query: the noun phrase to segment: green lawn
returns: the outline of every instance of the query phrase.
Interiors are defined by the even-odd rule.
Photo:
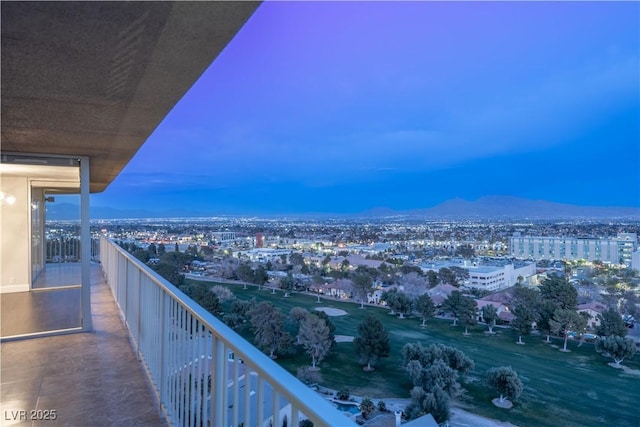
[[[332,318],[337,334],[355,336],[359,325],[366,315],[373,314],[379,317],[390,332],[391,344],[391,357],[382,360],[372,373],[364,372],[359,365],[351,343],[338,343],[336,352],[321,363],[323,385],[336,389],[347,386],[353,394],[375,398],[394,397],[408,398],[411,385],[406,374],[400,368],[400,350],[405,343],[419,341],[425,346],[431,343],[441,343],[458,348],[474,360],[476,367],[463,384],[467,391],[459,400],[465,408],[475,413],[521,426],[640,426],[640,377],[607,366],[609,360],[594,351],[593,344],[569,342],[569,354],[542,342],[543,338],[538,336],[524,337],[525,345],[514,344],[517,338],[510,329],[494,329],[499,333],[494,336],[484,335],[485,326],[470,328],[471,336],[463,337],[463,327],[452,327],[449,320],[431,319],[426,328],[421,328],[419,319],[400,319],[389,315],[387,310],[373,307],[362,309],[356,304],[327,299],[318,304],[315,297],[297,294],[285,299],[280,291],[274,295],[268,290],[258,291],[255,287],[243,290],[241,286],[225,285],[229,287],[239,299],[268,300],[288,314],[291,308],[298,306],[311,310],[319,306],[344,309],[349,315]],[[495,395],[482,382],[483,373],[489,368],[504,365],[513,366],[526,388],[512,410],[507,411],[494,407],[490,401]],[[294,374],[298,367],[310,365],[310,359],[300,351],[297,355],[281,357],[276,361]],[[622,363],[630,368],[640,370],[640,356]],[[562,341],[556,340],[553,344],[562,346]]]

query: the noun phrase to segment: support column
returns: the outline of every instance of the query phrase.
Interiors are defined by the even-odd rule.
[[[80,194],[81,250],[81,294],[82,316],[82,327],[83,331],[92,331],[91,300],[90,266],[91,256],[90,213],[90,180],[89,157],[80,157]]]

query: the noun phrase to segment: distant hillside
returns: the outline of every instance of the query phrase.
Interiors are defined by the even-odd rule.
[[[458,198],[446,201],[431,208],[399,211],[384,207],[378,207],[359,214],[346,215],[327,213],[288,215],[292,217],[359,217],[374,218],[397,217],[416,219],[568,219],[640,219],[640,208],[622,207],[604,207],[580,206],[505,196],[486,196],[474,201],[469,201]],[[91,219],[157,218],[206,217],[220,214],[216,212],[199,212],[182,209],[175,209],[164,211],[155,211],[139,209],[118,209],[109,207],[91,206],[90,213]],[[79,218],[79,206],[65,203],[47,204],[47,218],[53,220],[70,220]]]
[[[473,202],[458,198],[449,200],[430,208],[406,211],[395,211],[383,208],[378,208],[366,212],[367,216],[375,217],[380,216],[405,216],[413,218],[440,219],[471,219],[510,218],[519,219],[528,218],[532,219],[583,218],[631,218],[640,219],[640,208],[622,207],[603,207],[581,206],[557,203],[540,200],[532,200],[507,196],[485,196]]]

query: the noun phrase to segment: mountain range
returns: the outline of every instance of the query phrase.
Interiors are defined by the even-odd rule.
[[[533,200],[508,196],[485,196],[474,201],[470,201],[458,198],[448,200],[431,208],[403,211],[395,211],[388,209],[375,209],[368,212],[373,216],[406,216],[414,218],[437,219],[527,219],[570,219],[575,218],[608,219],[640,219],[640,207],[617,207],[583,206],[551,202],[542,200]]]
[[[640,219],[640,207],[615,207],[581,206],[506,196],[486,196],[473,201],[457,198],[446,201],[430,208],[399,211],[382,207],[355,214],[322,214],[317,216],[328,217],[353,217],[369,218],[402,217],[413,219],[568,219]],[[90,206],[90,219],[180,218],[220,216],[210,212],[200,212],[183,209],[174,209],[163,211],[157,211],[138,209],[119,209],[108,207]],[[47,204],[47,218],[53,220],[70,220],[79,218],[79,206],[67,203]],[[306,217],[310,215],[299,215]]]

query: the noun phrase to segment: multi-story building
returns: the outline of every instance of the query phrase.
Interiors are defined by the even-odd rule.
[[[421,264],[420,268],[425,272],[430,270],[436,272],[443,268],[457,267],[467,270],[469,274],[469,278],[463,282],[463,286],[470,288],[475,288],[490,291],[497,291],[505,289],[515,285],[519,280],[525,282],[532,276],[536,275],[536,264],[532,262],[515,261],[506,259],[492,258],[472,261],[456,259],[442,262]]]
[[[260,2],[60,2],[2,2],[1,24],[2,44],[2,147],[0,167],[0,262],[2,381],[4,413],[19,414],[9,422],[16,425],[37,407],[58,425],[98,425],[281,426],[286,418],[292,426],[307,417],[317,426],[357,425],[178,289],[103,235],[100,239],[100,264],[92,264],[89,219],[90,193],[105,191],[159,124],[252,15]],[[79,257],[64,263],[46,263],[46,204],[57,193],[78,198],[79,212],[77,235]]]
[[[236,233],[234,232],[226,231],[223,231],[219,232],[212,232],[211,234],[211,238],[217,243],[225,243],[230,241],[234,241],[236,238]]]
[[[556,260],[576,260],[583,259],[589,261],[602,261],[616,264],[631,265],[632,253],[638,249],[638,241],[636,233],[619,233],[616,237],[604,238],[585,238],[546,236],[523,236],[515,232],[509,241],[509,251],[511,256],[521,258]]]
[[[640,271],[640,250],[639,250],[632,253],[632,259],[631,268],[634,270]]]
[[[516,284],[519,277],[523,280],[534,275],[536,271],[535,263],[511,263],[502,266],[494,265],[485,265],[469,268],[469,283],[465,285],[471,288],[475,288],[490,291],[496,291],[508,288]]]

